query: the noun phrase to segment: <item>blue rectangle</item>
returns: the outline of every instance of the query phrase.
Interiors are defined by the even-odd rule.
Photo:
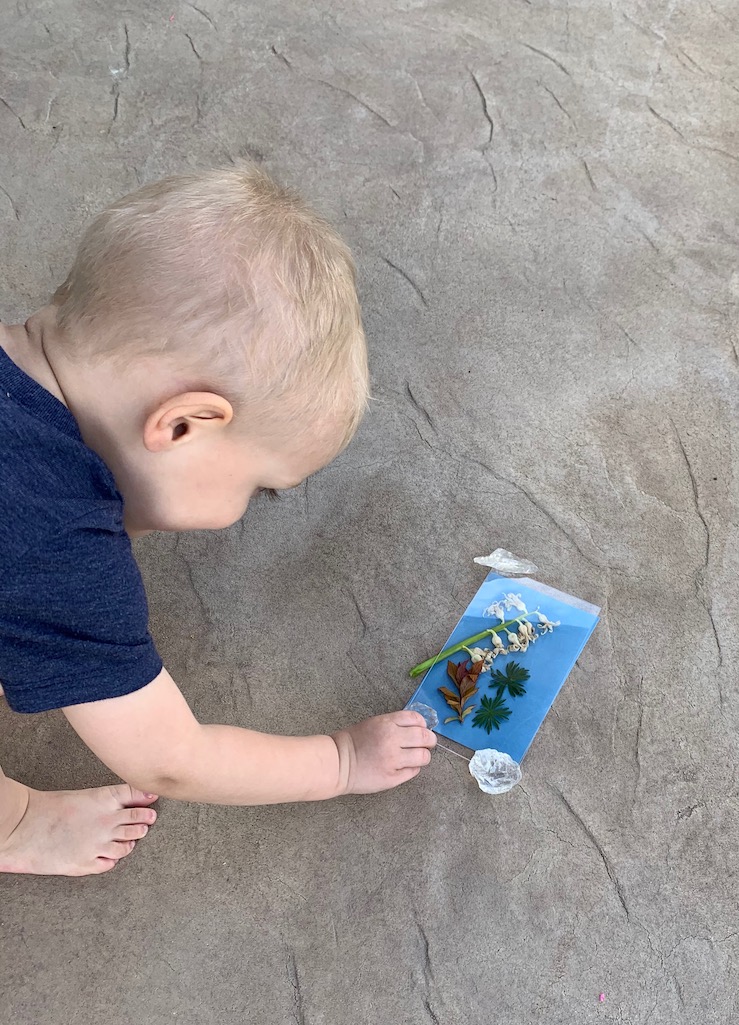
[[[448,648],[473,635],[501,624],[499,619],[485,612],[495,602],[502,602],[507,593],[518,595],[530,614],[537,610],[557,625],[552,632],[541,633],[537,629],[537,639],[526,651],[500,655],[494,660],[491,671],[504,670],[509,661],[515,661],[530,672],[525,694],[517,698],[505,697],[506,704],[511,710],[510,718],[489,734],[481,727],[472,725],[474,713],[459,722],[444,723],[445,719],[455,714],[437,688],[452,685],[447,675],[447,658],[437,661],[428,671],[408,704],[421,701],[435,709],[440,719],[435,732],[473,750],[492,748],[508,754],[518,763],[522,760],[542,722],[585,645],[598,620],[600,608],[532,580],[506,578],[491,572],[478,590],[444,647]],[[491,674],[490,670],[479,675],[478,682],[479,693],[468,703],[478,710],[482,696],[496,697],[496,687],[490,687]],[[462,651],[449,657],[457,664],[469,655]],[[475,642],[474,646],[491,648],[489,639]],[[507,619],[524,614],[514,608],[508,612]],[[538,616],[532,615],[530,620],[533,627],[538,627]],[[506,645],[507,639],[504,631],[500,636]]]

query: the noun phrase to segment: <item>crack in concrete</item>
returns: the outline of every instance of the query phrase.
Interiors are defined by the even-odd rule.
[[[497,175],[489,151],[493,141],[495,126],[489,111],[486,94],[482,88],[478,79],[474,72],[470,69],[468,69],[482,105],[483,114],[489,126],[489,134],[486,143],[482,146],[480,151],[490,170],[494,186],[494,191],[498,190]]]
[[[435,982],[433,967],[430,958],[428,936],[416,913],[415,922],[421,944],[422,968],[422,976],[425,993],[422,998],[424,1008],[433,1025],[440,1025],[440,1020],[431,1005],[430,991]]]
[[[647,107],[654,117],[667,126],[676,134],[677,134],[682,141],[685,141],[685,136],[672,122],[654,109],[651,104],[647,101]]]
[[[417,423],[412,416],[399,410],[400,415],[405,419],[412,424],[420,440],[433,451],[434,447],[422,433]]]
[[[119,72],[120,78],[116,77],[113,82],[111,94],[112,94],[112,110],[111,119],[106,134],[110,134],[113,124],[117,121],[119,113],[120,93],[120,80],[126,78],[129,72],[131,64],[131,46],[128,26],[125,22],[123,26],[124,34],[123,65]]]
[[[697,148],[712,152],[725,157],[735,162],[739,162],[739,156],[728,152],[720,148],[700,143],[694,143],[693,145]]]
[[[436,435],[438,432],[435,423],[428,411],[415,397],[411,389],[410,383],[406,380],[405,385],[405,391],[408,397],[415,408],[424,418]]]
[[[124,22],[124,34],[125,38],[124,51],[124,57],[123,76],[127,75],[130,68],[130,60],[131,48],[128,25]]]
[[[647,242],[654,251],[660,255],[662,254],[659,248],[650,236],[640,227],[632,221],[627,221]]]
[[[431,1007],[428,998],[423,998],[423,1004],[424,1008],[429,1017],[429,1018],[433,1025],[440,1025],[440,1020],[436,1014]]]
[[[591,172],[589,166],[584,158],[580,158],[582,164],[586,174],[588,180],[591,187],[593,191],[599,191],[595,183]]]
[[[185,0],[185,4],[203,17],[211,26],[216,32],[218,31],[216,23],[208,13],[188,0]]]
[[[550,54],[525,42],[522,44],[531,51],[541,56],[549,61],[559,68],[564,73],[569,77],[572,78],[572,76],[568,69],[558,60]]]
[[[190,34],[186,32],[184,34],[187,39],[194,54],[199,62],[202,62],[202,57],[198,51]]]
[[[723,652],[710,600],[707,596],[707,581],[711,550],[711,530],[700,503],[697,483],[693,469],[680,434],[672,418],[669,418],[688,474],[696,513],[702,524],[705,536],[704,564],[696,570],[696,589],[699,599],[705,610],[709,619],[718,654],[718,667],[723,668]],[[719,694],[720,706],[723,711],[724,697],[721,681],[717,679]]]
[[[655,39],[663,43],[665,42],[665,37],[654,29],[647,28],[635,20],[625,13],[621,12],[621,16],[650,39]]]
[[[184,565],[190,586],[202,613],[204,619],[210,630],[214,629],[214,624],[209,611],[203,599],[198,586],[196,583],[193,570],[188,559],[180,550],[180,535],[178,534],[175,541],[174,550],[182,561]]]
[[[362,638],[364,638],[368,631],[368,626],[359,603],[353,590],[351,587],[346,587],[345,592],[351,599],[361,623],[362,627]]]
[[[17,221],[20,221],[20,215],[16,204],[13,198],[9,192],[0,184],[0,191],[5,195],[9,202],[13,213]]]
[[[576,128],[574,120],[570,114],[553,91],[547,86],[544,83],[540,82],[540,86],[550,95],[556,104],[569,120]]]
[[[27,126],[22,118],[4,98],[0,96],[0,102],[12,115],[18,122],[24,130],[28,130],[28,126]]]
[[[642,698],[644,677],[640,677],[638,697],[639,712],[635,737],[635,747],[634,754],[637,767],[637,776],[634,788],[634,801],[632,801],[632,811],[635,798],[642,776],[641,749],[641,738],[642,732],[644,711]]]
[[[592,831],[560,790],[551,784],[549,784],[551,790],[555,792],[560,800],[585,834],[599,855],[602,861],[609,879],[613,886],[616,895],[628,922],[630,922],[630,912],[622,885],[609,858],[606,854],[601,844]]]
[[[315,78],[306,75],[307,80],[321,84],[350,98],[380,120],[383,124],[392,129],[396,127],[379,112],[371,106],[349,90],[322,79]]]
[[[425,307],[428,308],[429,304],[423,292],[409,274],[382,254],[380,254],[383,261],[403,277],[411,286],[418,296]]]
[[[270,50],[274,56],[275,56],[285,64],[288,68],[292,70],[293,66],[289,59],[280,51],[279,52],[274,44],[270,46]]]
[[[299,1025],[305,1025],[305,1020],[304,1003],[300,979],[297,968],[296,959],[294,951],[290,950],[288,954],[288,960],[286,966],[286,970],[289,981],[293,989],[293,1000],[294,1006],[293,1013],[295,1022]]]
[[[523,485],[500,474],[487,464],[475,457],[465,456],[466,460],[480,466],[496,479],[507,484],[525,496],[532,505],[539,510],[542,514],[575,548],[588,564],[600,570],[607,568],[602,564],[597,562],[586,555],[575,538],[565,530],[548,509],[535,499],[531,492]],[[447,450],[439,449],[451,458],[453,457]]]

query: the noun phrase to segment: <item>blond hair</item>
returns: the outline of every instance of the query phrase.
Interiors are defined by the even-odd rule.
[[[166,354],[212,389],[216,386],[248,419],[269,420],[273,429],[281,423],[294,436],[299,418],[306,425],[314,418],[341,420],[346,442],[363,416],[368,396],[367,358],[352,257],[346,244],[329,224],[310,210],[295,193],[277,184],[258,167],[249,165],[172,177],[145,186],[107,207],[86,230],[67,280],[55,293],[59,326],[70,347],[69,358],[126,360],[141,354]]]

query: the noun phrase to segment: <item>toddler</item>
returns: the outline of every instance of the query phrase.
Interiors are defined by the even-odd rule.
[[[350,252],[334,230],[293,195],[252,166],[167,179],[144,187],[105,210],[87,230],[67,280],[49,304],[20,325],[0,325],[0,679],[9,707],[22,714],[61,708],[80,738],[124,783],[92,790],[40,792],[0,773],[0,871],[78,876],[108,871],[133,850],[157,818],[152,806],[158,797],[236,805],[318,800],[389,789],[411,779],[429,762],[436,738],[416,712],[400,711],[372,718],[329,736],[274,736],[233,726],[199,724],[161,660],[147,628],[149,609],[129,538],[148,532],[225,528],[243,517],[251,497],[261,490],[293,488],[333,459],[350,440],[363,414],[368,390],[366,352]]]

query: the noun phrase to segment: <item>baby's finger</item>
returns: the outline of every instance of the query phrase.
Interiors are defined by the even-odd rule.
[[[425,720],[420,713],[408,710],[401,710],[394,713],[390,713],[390,717],[395,724],[404,727],[411,727],[426,726]]]
[[[430,750],[424,747],[418,747],[405,750],[403,756],[404,768],[425,766],[429,764],[432,756]]]
[[[430,730],[424,727],[413,726],[404,728],[401,738],[401,746],[403,749],[420,747],[425,748],[432,748],[436,746],[437,740],[436,735]]]

